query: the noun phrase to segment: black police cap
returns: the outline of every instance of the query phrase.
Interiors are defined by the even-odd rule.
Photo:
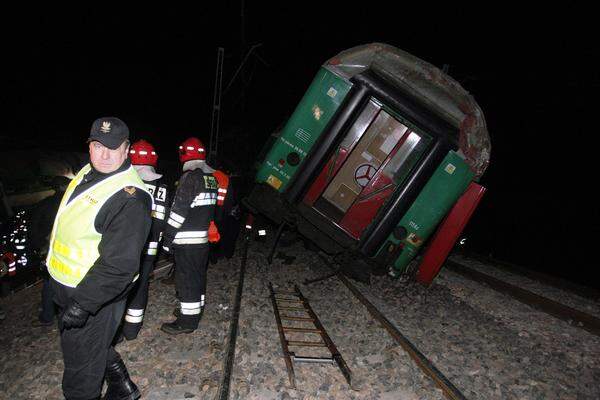
[[[123,142],[129,138],[129,129],[123,121],[115,117],[105,117],[97,119],[93,122],[88,140],[88,142],[97,141],[110,149],[117,149]]]

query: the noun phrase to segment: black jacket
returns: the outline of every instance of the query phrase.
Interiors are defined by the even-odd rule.
[[[209,223],[213,220],[217,198],[218,185],[214,176],[203,172],[200,167],[183,173],[180,179],[171,208],[165,229],[163,241],[163,247],[169,248],[173,246],[206,246],[208,242],[208,233]]]
[[[101,208],[96,217],[94,223],[96,229],[102,236],[98,249],[100,256],[76,288],[70,288],[55,281],[55,287],[68,292],[68,297],[72,298],[88,312],[95,313],[105,304],[115,300],[123,298],[132,285],[132,280],[139,270],[141,252],[148,237],[151,225],[151,209],[152,201],[149,195],[141,190],[128,190],[121,190],[111,196]],[[130,164],[127,160],[118,170],[108,174],[101,173],[93,168],[83,179],[72,194],[71,200],[84,190],[110,176],[129,168]]]

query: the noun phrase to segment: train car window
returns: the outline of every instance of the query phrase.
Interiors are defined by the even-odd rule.
[[[425,134],[411,131],[397,151],[385,166],[382,172],[384,175],[393,180],[396,185],[400,185],[405,179],[414,165],[421,156],[431,141],[431,137]]]
[[[333,179],[323,194],[323,198],[333,205],[342,212],[346,212],[377,171],[407,131],[409,129],[385,111],[380,111],[366,131],[338,173]]]
[[[398,142],[408,129],[407,127],[399,123],[390,115],[384,112],[381,115],[380,123],[379,130],[376,136],[373,137],[367,149],[368,153],[374,157],[379,165],[386,159]]]
[[[342,147],[346,149],[351,149],[355,143],[365,132],[381,108],[381,105],[372,99],[371,99],[359,116],[350,129],[348,133],[344,138],[340,145]]]

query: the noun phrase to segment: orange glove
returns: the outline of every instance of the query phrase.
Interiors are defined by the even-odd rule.
[[[218,229],[214,222],[215,221],[211,221],[209,226],[208,233],[208,238],[209,242],[214,243],[218,242],[220,239],[220,235],[218,231]]]

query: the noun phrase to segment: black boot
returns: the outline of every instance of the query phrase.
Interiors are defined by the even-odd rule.
[[[122,359],[119,360],[111,364],[107,365],[106,372],[106,377],[108,385],[104,400],[135,400],[141,397],[140,391],[130,378],[124,363]]]
[[[139,333],[142,326],[142,323],[133,323],[125,322],[123,323],[122,332],[124,337],[129,341],[136,339]]]
[[[168,323],[162,323],[161,330],[167,333],[172,335],[185,334],[191,333],[197,329],[201,314],[191,316],[178,314],[176,320],[172,322]]]

